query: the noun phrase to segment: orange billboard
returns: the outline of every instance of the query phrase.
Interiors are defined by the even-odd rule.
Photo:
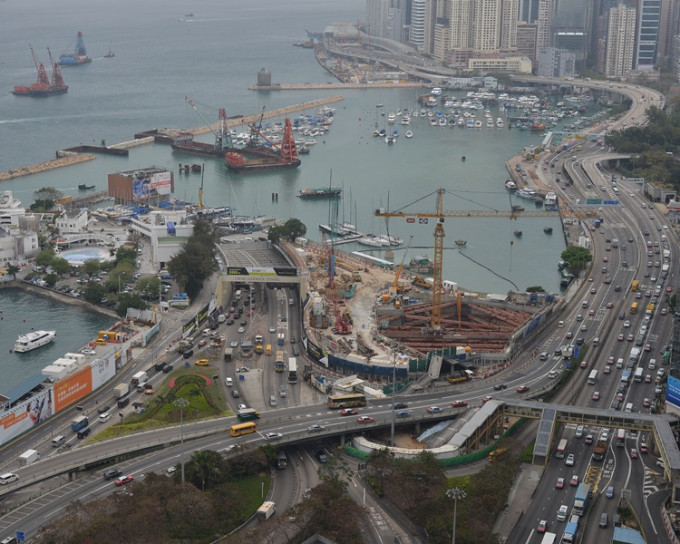
[[[54,384],[54,405],[55,413],[60,411],[64,408],[75,402],[88,394],[92,391],[92,376],[91,369],[89,366],[60,381]]]

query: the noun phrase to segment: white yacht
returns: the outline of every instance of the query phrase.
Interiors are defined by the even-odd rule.
[[[56,335],[56,331],[32,331],[24,335],[19,336],[13,348],[15,352],[27,352],[39,348],[52,342]]]

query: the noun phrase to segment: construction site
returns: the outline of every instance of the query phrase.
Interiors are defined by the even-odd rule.
[[[434,259],[429,264],[418,258],[406,263],[410,240],[399,263],[369,258],[357,252],[350,254],[337,250],[332,236],[325,237],[321,246],[307,245],[304,249],[305,264],[309,274],[310,303],[307,307],[306,325],[310,340],[329,355],[328,364],[345,373],[389,378],[395,370],[404,378],[410,373],[427,372],[431,380],[446,377],[451,382],[464,381],[473,375],[470,369],[485,367],[502,367],[508,363],[529,333],[551,314],[559,300],[552,294],[513,292],[504,295],[465,292],[454,283],[442,280],[443,218],[459,216],[471,217],[478,216],[476,211],[444,211],[442,201],[444,190],[438,189],[436,210],[413,212],[375,210],[376,217],[420,217],[435,218],[434,239]],[[537,217],[555,216],[557,212],[540,210],[525,211],[493,211],[499,217],[510,217],[519,213]],[[431,365],[430,360],[435,353],[442,356],[437,365]],[[432,271],[432,277],[422,275],[429,265]],[[484,216],[489,217],[489,211],[480,211]]]

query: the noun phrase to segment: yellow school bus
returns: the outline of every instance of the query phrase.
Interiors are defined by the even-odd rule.
[[[236,437],[256,432],[257,430],[257,425],[251,421],[233,425],[230,428],[230,432],[231,436]]]

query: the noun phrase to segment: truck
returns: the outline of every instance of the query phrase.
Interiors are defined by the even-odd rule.
[[[284,451],[282,450],[278,452],[277,459],[277,467],[280,471],[281,470],[285,469],[287,465],[287,457]]]
[[[638,362],[641,354],[641,349],[638,347],[633,347],[630,352],[629,359],[629,361],[633,362],[635,364]]]
[[[19,465],[23,467],[24,466],[32,465],[31,464],[40,460],[40,455],[38,451],[33,449],[28,449],[19,456]]]
[[[621,380],[620,378],[621,383],[628,384],[630,383],[631,373],[632,375],[631,370],[624,370],[622,373]]]
[[[562,349],[562,355],[563,359],[568,360],[572,358],[573,354],[573,346],[569,345],[570,346],[564,346]]]
[[[618,248],[619,246],[619,240],[615,238],[613,238],[611,244],[613,248]]]
[[[177,346],[177,351],[178,353],[182,353],[192,348],[193,346],[194,341],[193,337],[187,337],[187,338],[180,340]]]
[[[84,428],[88,426],[89,421],[88,416],[82,415],[73,419],[71,423],[71,429],[75,432],[77,432]]]
[[[582,483],[578,487],[575,495],[573,508],[572,513],[579,516],[583,516],[587,507],[588,501],[591,495],[590,488],[590,484]]]
[[[248,421],[258,419],[260,418],[260,413],[256,410],[251,408],[242,409],[237,411],[237,416],[240,421]]]
[[[227,346],[224,350],[224,362],[228,362],[232,361],[233,355],[233,348]]]
[[[119,383],[114,389],[114,396],[115,398],[119,398],[123,397],[128,394],[130,389],[129,384],[125,383]]]
[[[592,456],[593,461],[601,461],[603,460],[607,450],[608,444],[606,440],[598,440],[595,445]]]
[[[147,372],[143,371],[141,371],[134,374],[131,380],[131,384],[135,386],[141,383],[144,383],[148,381],[148,376]]]
[[[256,513],[257,518],[262,520],[266,520],[270,518],[275,512],[276,506],[275,502],[271,501],[265,501],[258,509]]]
[[[573,522],[568,522],[563,533],[560,543],[569,543],[570,544],[575,542],[577,530],[579,525]]]

